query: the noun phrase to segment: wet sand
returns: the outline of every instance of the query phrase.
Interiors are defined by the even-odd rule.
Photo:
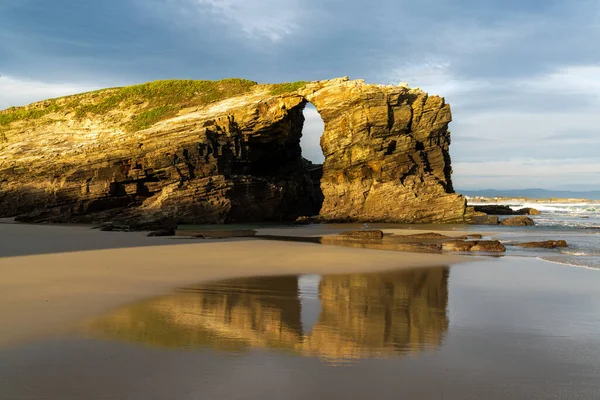
[[[506,257],[499,259],[444,266],[381,272],[244,278],[192,285],[157,297],[122,305],[109,312],[80,321],[77,328],[56,336],[0,348],[0,398],[57,400],[86,399],[261,399],[489,399],[493,400],[516,399],[598,399],[600,395],[600,295],[600,272],[556,265],[529,258]]]
[[[181,238],[149,238],[140,233],[101,232],[84,227],[42,226],[36,225],[0,224],[0,319],[0,347],[58,335],[67,331],[78,321],[107,311],[130,302],[168,292],[174,288],[196,283],[236,277],[268,275],[355,273],[456,264],[475,258],[449,255],[421,254],[346,248],[305,243],[270,241],[249,238],[220,240],[193,240]],[[294,229],[297,234],[309,234],[311,227]]]
[[[600,272],[544,262],[531,257],[506,256],[498,258],[412,253],[249,238],[210,240],[181,238],[148,238],[142,233],[102,232],[83,227],[0,224],[0,398],[15,400],[144,399],[365,399],[600,399]],[[341,225],[259,229],[259,234],[302,237],[334,234],[357,226]],[[391,226],[382,228],[386,233],[399,235],[434,231],[454,237],[479,232],[475,229]]]

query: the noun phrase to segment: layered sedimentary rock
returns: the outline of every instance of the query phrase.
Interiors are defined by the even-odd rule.
[[[400,86],[372,85],[344,78],[289,86],[258,85],[250,81],[233,80],[201,85],[176,81],[161,83],[157,93],[149,91],[150,86],[113,89],[33,104],[27,108],[0,111],[0,216],[18,216],[29,221],[96,222],[116,219],[140,224],[167,221],[182,223],[217,223],[274,220],[292,220],[299,216],[320,213],[324,220],[354,220],[412,222],[464,222],[470,218],[464,197],[453,193],[449,152],[450,136],[447,128],[451,118],[450,108],[442,98]],[[321,141],[325,157],[320,194],[311,178],[316,175],[302,157],[300,143],[304,118],[302,112],[307,102],[314,104],[326,125]]]
[[[452,119],[450,107],[441,97],[428,95],[420,90],[411,90],[402,86],[367,85],[360,81],[334,80],[311,85],[300,91],[316,108],[325,122],[325,131],[320,142],[325,156],[321,186],[325,199],[320,213],[325,219],[346,220],[411,222],[463,222],[466,217],[466,203],[463,197],[454,193],[451,177],[452,170],[449,152],[450,138],[448,126]]]

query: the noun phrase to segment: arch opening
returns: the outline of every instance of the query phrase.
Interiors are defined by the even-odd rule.
[[[314,215],[318,215],[321,209],[324,199],[320,184],[323,173],[323,165],[325,158],[321,146],[321,139],[325,129],[324,121],[314,105],[307,101],[304,105],[303,112],[304,120],[300,140],[301,155],[307,166],[308,172],[313,184],[314,190],[318,199],[318,203],[314,210]]]

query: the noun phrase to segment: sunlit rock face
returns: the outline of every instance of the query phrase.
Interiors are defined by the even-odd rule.
[[[0,216],[19,216],[26,221],[97,222],[117,219],[141,224],[164,220],[182,223],[214,223],[291,220],[301,215],[319,215],[326,220],[389,221],[398,222],[465,222],[466,199],[453,192],[449,151],[450,137],[447,126],[451,120],[450,108],[442,98],[400,86],[373,85],[344,78],[310,83],[300,88],[281,93],[273,91],[271,86],[246,83],[244,91],[214,102],[179,109],[167,118],[143,125],[139,123],[140,118],[162,110],[144,108],[150,100],[133,98],[122,102],[105,112],[82,113],[82,105],[94,109],[106,103],[108,94],[87,94],[34,104],[27,108],[0,112],[0,121],[11,121],[0,126]],[[301,154],[300,141],[304,119],[302,112],[307,102],[313,103],[326,125],[321,144],[325,157],[320,193]],[[34,116],[12,120],[8,117],[22,112]]]
[[[253,348],[275,349],[310,357],[318,357],[332,362],[364,358],[403,355],[439,347],[448,328],[447,306],[448,298],[448,268],[442,267],[423,270],[383,274],[324,276],[319,285],[320,316],[310,330],[302,329],[301,304],[297,277],[283,277],[240,279],[199,286],[170,295],[132,305],[86,323],[85,332],[94,337],[123,340],[154,346],[194,349],[205,347],[240,352]]]
[[[13,123],[5,133],[6,141],[0,145],[0,215],[7,216],[28,214],[24,219],[34,221],[88,222],[120,219],[139,223],[168,220],[184,223],[214,223],[293,219],[302,214],[315,214],[321,205],[302,158],[299,141],[302,132],[304,99],[298,95],[272,96],[268,88],[257,87],[248,93],[205,106],[180,110],[179,116],[158,122],[145,130],[129,132],[121,127],[136,113],[136,105],[124,106],[106,114],[90,115],[80,120],[67,110],[38,119]]]
[[[321,143],[325,158],[321,186],[325,199],[321,212],[322,218],[338,220],[382,221],[416,223],[435,222],[465,222],[466,201],[463,196],[454,194],[451,177],[451,163],[449,151],[450,137],[448,126],[452,119],[450,107],[441,97],[428,95],[420,90],[413,90],[400,86],[369,85],[363,82],[339,79],[313,84],[302,91],[308,100],[313,103],[323,119],[325,128]]]

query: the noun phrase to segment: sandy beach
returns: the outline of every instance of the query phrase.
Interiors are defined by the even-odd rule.
[[[600,303],[597,293],[600,277],[596,271],[540,261],[524,253],[499,257],[465,256],[351,248],[342,246],[250,238],[210,240],[179,237],[151,238],[142,233],[103,232],[86,227],[0,224],[0,318],[0,397],[10,399],[78,400],[83,398],[140,400],[238,398],[266,399],[345,398],[397,398],[399,393],[414,399],[450,398],[463,399],[598,399]],[[261,228],[258,234],[299,237],[332,234],[353,226],[328,226]],[[434,227],[384,227],[387,234],[420,233]],[[451,236],[477,232],[450,225],[437,231]]]
[[[193,240],[182,238],[150,238],[141,233],[102,232],[88,227],[0,224],[0,277],[0,312],[3,322],[0,328],[0,346],[59,334],[69,329],[78,321],[133,301],[165,293],[177,287],[226,278],[268,275],[321,274],[372,272],[397,269],[449,265],[467,261],[474,258],[450,255],[420,254],[347,248],[301,243],[270,241],[249,238],[220,240]],[[298,235],[311,235],[320,230],[301,228],[293,230]],[[269,229],[268,234],[285,234],[289,229]]]

